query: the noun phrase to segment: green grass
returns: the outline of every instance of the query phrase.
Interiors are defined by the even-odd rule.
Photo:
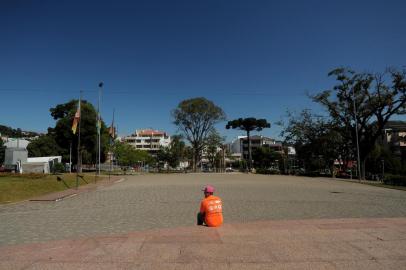
[[[49,193],[66,190],[67,189],[76,187],[76,174],[68,174],[58,175],[64,181],[57,181],[57,175],[32,174],[0,174],[0,204],[20,201]],[[95,175],[83,174],[85,182],[79,177],[79,185],[85,185],[86,183],[94,183]]]
[[[401,190],[406,191],[406,186],[398,186],[390,185],[379,183],[362,183],[364,184],[374,186],[386,188],[393,189]]]

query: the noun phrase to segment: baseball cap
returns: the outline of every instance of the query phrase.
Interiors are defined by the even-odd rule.
[[[213,193],[215,190],[215,188],[214,187],[210,185],[206,185],[202,191],[209,193]]]

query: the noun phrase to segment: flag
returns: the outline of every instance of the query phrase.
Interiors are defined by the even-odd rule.
[[[109,133],[110,137],[114,139],[116,134],[115,135],[116,131],[116,130],[114,126],[114,124],[113,122],[109,129]]]
[[[73,134],[76,134],[76,130],[81,116],[80,117],[81,110],[80,105],[80,101],[79,99],[78,106],[78,107],[73,120],[72,129]]]
[[[114,126],[114,109],[113,112],[113,116],[112,123],[109,129],[109,134],[112,139],[114,139],[116,135],[116,130]]]

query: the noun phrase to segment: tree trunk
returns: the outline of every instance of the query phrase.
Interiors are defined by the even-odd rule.
[[[362,166],[361,167],[361,180],[365,180],[365,170],[366,162],[366,158],[364,158],[361,162]]]
[[[250,132],[248,129],[247,133],[248,145],[248,154],[249,158],[248,163],[248,171],[251,172],[252,168],[252,161],[251,146],[250,136]]]
[[[194,172],[197,172],[197,165],[199,158],[199,150],[197,149],[195,149],[194,154]]]

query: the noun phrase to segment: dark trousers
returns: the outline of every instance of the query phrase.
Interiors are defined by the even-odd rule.
[[[199,212],[197,215],[197,225],[203,225],[204,223],[204,214],[203,214]]]

